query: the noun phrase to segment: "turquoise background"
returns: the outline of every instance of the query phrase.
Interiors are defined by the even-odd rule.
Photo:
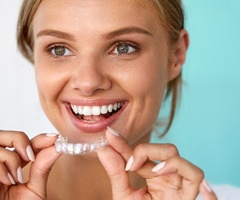
[[[154,137],[152,142],[170,142],[174,144],[179,148],[180,154],[204,170],[206,179],[213,184],[230,184],[240,186],[240,100],[240,7],[240,0],[230,0],[226,1],[220,0],[185,0],[184,3],[186,18],[186,26],[190,35],[190,47],[188,53],[187,63],[184,65],[183,74],[185,82],[183,88],[183,94],[174,123],[170,131],[164,139],[159,140]],[[167,106],[164,105],[165,111]]]

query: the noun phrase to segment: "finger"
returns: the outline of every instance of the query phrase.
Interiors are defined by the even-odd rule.
[[[58,134],[42,134],[38,135],[32,139],[32,146],[34,151],[37,155],[36,156],[36,161],[31,165],[30,169],[29,180],[27,184],[26,184],[28,188],[44,199],[46,198],[46,186],[49,173],[50,172],[52,167],[61,154],[57,153],[56,153],[54,144],[56,140]]]
[[[162,176],[170,174],[177,174],[181,176],[183,178],[182,183],[182,194],[184,198],[182,199],[195,199],[199,192],[199,186],[203,179],[204,175],[201,169],[200,169],[191,163],[184,159],[178,156],[174,156],[155,166],[152,170],[153,171],[158,175]]]
[[[118,152],[124,159],[127,163],[126,169],[128,170],[131,166],[132,162],[134,162],[134,160],[131,156],[133,152],[133,151],[130,146],[125,139],[114,130],[110,128],[108,128],[108,130],[106,132],[106,136],[112,148]],[[155,166],[155,163],[149,160],[148,160],[146,161],[145,161],[143,166],[139,169],[135,171],[136,173],[145,178],[151,178],[156,176],[157,175],[150,170]]]
[[[21,132],[13,131],[0,131],[0,146],[5,147],[13,147],[23,160],[28,161],[33,161],[35,160],[30,143],[30,141],[28,137],[25,133]]]
[[[11,181],[14,180],[14,182],[18,182],[23,183],[22,179],[19,179],[18,175],[17,171],[18,173],[19,168],[21,168],[21,159],[18,154],[14,151],[11,151],[4,148],[0,148],[0,163],[1,163],[5,165],[7,172],[11,175],[7,175],[10,177]],[[12,178],[14,179],[11,179]]]
[[[130,171],[134,171],[142,167],[142,166],[145,162],[149,160],[156,161],[163,161],[170,158],[171,157],[175,156],[179,156],[178,150],[177,149],[174,145],[170,144],[152,144],[146,143],[144,144],[140,144],[134,149],[132,154],[133,160],[131,166],[128,166],[128,167]]]
[[[48,177],[52,167],[56,161],[61,155],[62,154],[56,153],[55,148],[56,147],[52,146],[42,150],[38,153],[36,157],[36,161],[33,163],[32,164],[30,170],[30,174],[28,183],[26,185],[28,188],[36,194],[44,199],[46,199],[46,188]]]
[[[208,182],[204,179],[201,184],[200,187],[200,193],[202,197],[203,200],[217,200],[217,198],[211,187]]]
[[[131,193],[132,189],[129,179],[128,174],[125,170],[125,161],[112,147],[108,146],[103,149],[102,149],[97,152],[99,159],[106,171],[110,179],[112,190],[113,199],[125,199],[125,197]]]
[[[0,183],[4,184],[5,185],[10,185],[15,184],[15,181],[12,176],[8,171],[8,170],[4,164],[2,163],[0,163]]]
[[[157,161],[163,161],[170,158],[175,156],[179,156],[178,150],[177,149],[174,145],[170,144],[151,144],[147,143],[145,144],[141,144],[136,147],[133,151],[133,154],[131,160],[130,158],[127,164],[126,169],[128,169],[131,171],[135,171],[140,169],[141,168],[146,172],[147,170],[151,172],[152,172],[153,165],[149,165],[149,166],[148,170],[145,166],[145,163],[150,161],[148,160]],[[162,181],[169,183],[175,188],[181,188],[182,182],[182,177],[176,173],[161,178]],[[152,175],[152,177],[154,176],[156,175]]]
[[[110,145],[123,157],[126,162],[130,157],[132,154],[132,150],[130,146],[127,142],[119,133],[112,129],[113,128],[108,127],[108,128],[106,132],[106,136],[108,140]]]
[[[57,133],[49,133],[45,134],[40,134],[36,136],[33,139],[32,137],[31,144],[32,142],[33,151],[37,154],[39,152],[43,149],[51,146],[55,143],[56,139],[59,134]]]
[[[29,157],[31,157],[34,162],[35,160],[35,154],[37,154],[43,149],[51,146],[55,143],[56,139],[59,134],[57,133],[49,133],[45,134],[43,133],[41,134],[40,134],[31,139],[31,147],[30,144],[27,149],[27,150]],[[24,166],[28,163],[22,163],[22,166]],[[31,148],[29,148],[30,145]]]

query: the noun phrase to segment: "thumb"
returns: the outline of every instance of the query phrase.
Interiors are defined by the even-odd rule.
[[[97,152],[98,156],[99,159],[106,171],[110,179],[111,184],[112,188],[112,195],[114,200],[123,199],[130,195],[129,194],[133,192],[133,189],[130,183],[129,177],[127,172],[125,170],[125,162],[121,155],[116,152],[111,146],[108,146],[103,149],[102,149]]]
[[[35,150],[36,148],[40,149],[40,145],[37,144],[41,142],[40,141],[41,139],[42,146],[42,150],[39,150],[38,154],[37,154],[35,162],[33,162],[30,169],[29,180],[26,184],[26,185],[29,189],[40,197],[44,199],[46,199],[47,195],[46,192],[46,188],[49,172],[50,174],[51,169],[55,162],[61,155],[62,154],[57,153],[55,149],[54,142],[56,138],[52,137],[47,137],[43,135],[39,135],[41,136],[38,136],[32,140],[32,145]],[[43,144],[47,145],[45,146],[45,148]]]

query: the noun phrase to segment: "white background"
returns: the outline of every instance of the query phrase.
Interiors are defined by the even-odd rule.
[[[18,51],[16,45],[16,27],[18,12],[20,5],[20,0],[5,1],[1,0],[0,9],[0,84],[0,129],[7,130],[18,130],[26,132],[31,137],[42,132],[55,132],[55,130],[46,118],[42,111],[38,100],[33,67],[29,62],[22,57]]]

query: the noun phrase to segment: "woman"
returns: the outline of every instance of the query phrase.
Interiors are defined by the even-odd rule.
[[[56,153],[54,145],[57,134],[41,134],[30,140],[23,132],[1,131],[0,139],[2,147],[15,147],[14,153],[1,147],[1,157],[5,158],[1,163],[1,199],[111,199],[119,200],[128,199],[195,199],[200,190],[205,199],[217,199],[203,177],[203,172],[197,167],[179,156],[177,149],[173,145],[148,144],[151,132],[158,115],[164,95],[165,90],[173,96],[171,117],[167,130],[171,125],[177,100],[177,93],[181,80],[181,70],[184,63],[189,42],[187,32],[183,27],[183,15],[180,1],[172,0],[167,1],[109,0],[98,1],[94,0],[85,1],[81,0],[61,0],[41,1],[25,0],[20,13],[18,27],[18,42],[23,55],[34,64],[40,102],[46,115],[62,136],[66,136],[71,143],[91,143],[102,136],[106,136],[109,145],[95,152],[81,156],[72,156]],[[24,174],[29,175],[25,181],[22,172],[24,166]]]

